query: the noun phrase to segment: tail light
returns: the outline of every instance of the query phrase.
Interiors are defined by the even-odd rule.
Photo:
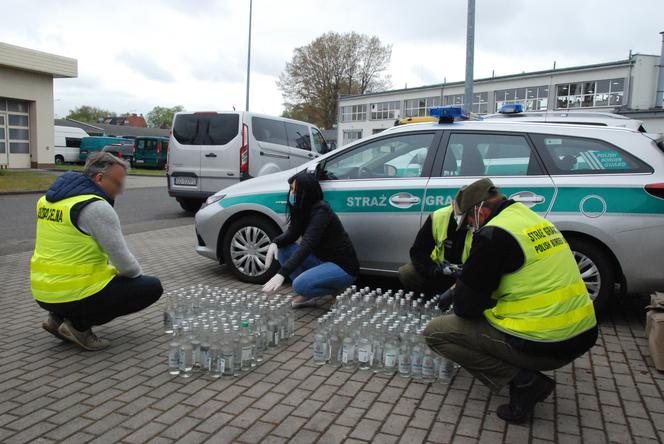
[[[650,194],[658,198],[664,199],[664,183],[659,183],[655,184],[650,184],[645,186],[645,190]]]
[[[159,155],[161,153],[161,149],[162,145],[161,142],[158,142],[157,147],[157,154]]]
[[[118,158],[122,158],[123,157],[123,153],[120,151],[118,151],[117,156]]]
[[[248,174],[249,170],[249,155],[248,138],[249,140],[248,133],[248,126],[245,124],[243,124],[242,129],[242,144],[240,150],[240,174]]]

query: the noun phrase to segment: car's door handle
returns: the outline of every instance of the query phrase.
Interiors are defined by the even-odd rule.
[[[546,200],[544,196],[536,194],[530,191],[521,191],[511,195],[509,198],[517,202],[523,203],[527,206],[531,207],[542,203]]]
[[[308,157],[313,158],[314,156],[314,155],[310,153],[309,152]]]
[[[420,198],[409,193],[405,192],[403,193],[399,193],[391,196],[389,199],[390,204],[396,207],[404,208],[408,208],[421,202]]]
[[[215,158],[218,156],[214,153],[209,153],[204,156],[207,158]]]

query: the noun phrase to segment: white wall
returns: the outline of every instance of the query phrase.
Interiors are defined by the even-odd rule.
[[[54,165],[54,132],[53,99],[53,76],[46,74],[39,74],[0,66],[0,97],[27,101],[31,102],[29,107],[30,131],[30,155],[9,155],[9,168],[47,167]]]

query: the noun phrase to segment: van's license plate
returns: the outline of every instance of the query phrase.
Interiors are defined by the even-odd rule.
[[[197,179],[196,177],[186,176],[175,176],[174,179],[174,183],[175,185],[196,186],[197,184]]]

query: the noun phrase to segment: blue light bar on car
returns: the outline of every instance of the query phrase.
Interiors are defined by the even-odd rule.
[[[449,122],[453,122],[455,118],[462,119],[467,119],[468,117],[464,110],[461,106],[450,105],[446,106],[430,107],[430,116],[439,118],[439,122],[444,123]]]
[[[504,105],[500,108],[499,113],[504,114],[513,114],[522,113],[523,111],[523,105],[519,103],[515,103],[513,104],[508,104]]]

